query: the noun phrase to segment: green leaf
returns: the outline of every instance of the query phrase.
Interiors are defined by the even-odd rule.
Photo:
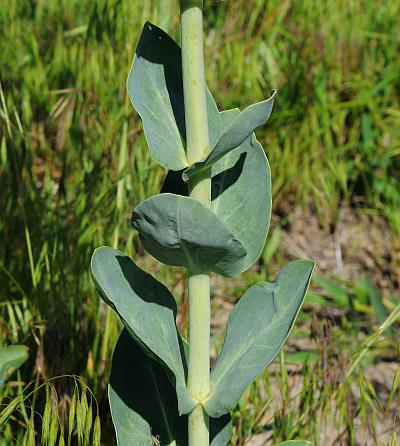
[[[325,290],[334,300],[337,305],[341,308],[348,308],[349,306],[350,297],[348,291],[339,285],[338,283],[318,275],[316,275],[314,280],[316,284]]]
[[[142,350],[126,330],[122,331],[113,355],[111,374],[109,385],[109,398],[112,416],[117,436],[118,446],[143,445],[153,446],[152,436],[159,436],[160,444],[171,445],[175,440],[178,444],[185,444],[187,433],[187,416],[179,416],[177,398],[175,393],[162,366]]]
[[[153,160],[165,168],[173,170],[181,170],[189,165],[187,160],[183,142],[185,138],[185,123],[182,72],[181,50],[174,40],[158,27],[150,23],[146,23],[141,33],[132,67],[128,77],[127,87],[132,103],[143,121],[144,131]],[[206,89],[207,107],[211,125],[209,130],[210,138],[210,144],[215,144],[215,139],[219,132],[220,119],[218,109],[210,92]]]
[[[113,307],[132,336],[154,355],[156,359],[165,364],[175,377],[175,386],[178,397],[180,413],[189,413],[196,404],[187,391],[185,381],[185,369],[181,357],[181,351],[182,345],[178,336],[175,320],[176,314],[176,302],[166,287],[135,265],[132,259],[121,252],[108,247],[101,247],[96,249],[92,257],[91,266],[92,276],[99,294],[107,304]]]
[[[264,248],[262,254],[263,261],[265,265],[268,265],[270,261],[278,249],[280,243],[282,230],[278,225],[273,231],[269,238],[269,240],[267,244]]]
[[[300,350],[302,351],[298,351],[291,353],[286,353],[285,356],[285,362],[289,364],[301,364],[303,365],[307,363],[312,364],[316,362],[320,356],[320,354],[315,351],[305,350]]]
[[[288,336],[303,302],[314,266],[312,261],[296,261],[288,264],[279,274],[275,283],[261,282],[251,287],[239,301],[229,317],[225,339],[221,354],[216,363],[211,373],[211,382],[212,392],[203,405],[210,416],[218,417],[228,412],[235,407],[245,389],[266,366],[274,359]]]
[[[2,388],[7,378],[27,360],[28,356],[28,348],[24,346],[20,345],[12,346],[4,347],[0,348],[0,389]]]
[[[153,446],[152,436],[157,439],[163,445],[188,446],[187,433],[188,415],[179,416],[176,395],[161,364],[152,359],[135,341],[125,328],[121,334],[113,354],[112,367],[109,388],[109,398],[112,416],[117,436],[118,446],[129,446],[134,445]],[[231,433],[231,424],[230,415],[217,419],[210,419],[210,428],[211,446],[224,446],[228,443]]]
[[[364,278],[363,283],[368,293],[369,300],[375,312],[378,321],[380,325],[384,324],[384,323],[389,315],[388,311],[383,303],[383,297],[377,288],[366,278]],[[391,326],[387,331],[391,336],[395,336],[395,332]]]
[[[272,207],[270,167],[263,149],[253,134],[245,142],[218,161],[212,168],[212,202],[211,209],[216,215],[230,230],[234,236],[246,250],[246,256],[242,264],[242,271],[246,270],[257,261],[263,251],[268,231]],[[237,112],[232,110],[221,113],[223,125],[229,125]]]
[[[274,90],[270,98],[247,107],[241,112],[237,112],[235,117],[222,133],[213,149],[205,159],[190,166],[183,174],[183,178],[186,182],[190,177],[197,175],[202,171],[213,165],[217,161],[232,150],[236,148],[240,145],[253,133],[255,129],[267,122],[271,114],[276,90]]]
[[[263,251],[268,231],[272,207],[270,167],[263,149],[253,134],[242,144],[237,149],[233,150],[212,166],[212,198],[211,209],[216,215],[229,229],[235,238],[240,242],[247,252],[242,264],[240,272],[246,270],[257,261]],[[182,195],[187,195],[187,184],[182,179],[179,172],[169,171],[162,187],[162,193],[172,193]],[[228,127],[239,111],[235,109],[221,112],[221,124],[222,128]]]
[[[308,441],[300,440],[290,440],[274,445],[277,446],[312,446],[312,443]]]
[[[133,210],[132,225],[140,233],[140,239],[145,249],[158,260],[168,265],[183,266],[193,273],[204,273],[215,272],[230,277],[237,275],[242,269],[242,262],[246,252],[242,245],[232,234],[226,225],[209,209],[195,199],[169,194],[161,194],[150,198],[141,203]]]
[[[232,426],[232,422],[230,412],[218,418],[209,417],[210,446],[226,446],[229,442],[231,438]]]

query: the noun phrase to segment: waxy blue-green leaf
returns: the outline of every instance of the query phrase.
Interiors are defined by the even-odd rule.
[[[100,295],[106,303],[113,307],[132,336],[153,354],[155,358],[165,364],[173,374],[178,397],[180,413],[188,413],[193,409],[195,402],[187,392],[185,381],[185,372],[181,357],[181,344],[177,332],[175,319],[176,315],[176,302],[167,288],[137,266],[132,259],[121,252],[109,247],[101,247],[96,249],[92,257],[91,266],[91,271],[94,282]]]
[[[16,345],[17,346],[0,347],[0,390],[4,384],[9,375],[17,369],[27,360],[28,356],[28,350],[26,346]]]
[[[212,198],[211,209],[215,214],[229,229],[246,250],[246,256],[242,265],[242,271],[246,270],[256,262],[263,251],[268,231],[271,213],[272,202],[271,193],[271,179],[269,163],[263,149],[253,134],[249,137],[237,148],[226,155],[212,166]],[[221,113],[222,123],[226,126],[232,121],[237,113],[236,109]]]
[[[165,168],[173,170],[179,170],[188,166],[184,145],[185,135],[185,123],[182,72],[181,50],[174,40],[158,27],[150,23],[145,23],[138,43],[134,60],[128,77],[127,88],[133,105],[143,121],[144,131],[153,160]],[[216,144],[215,138],[219,133],[220,119],[218,109],[210,92],[206,89],[207,110],[210,120],[210,144]]]
[[[174,389],[170,383],[162,365],[150,357],[129,334],[125,328],[119,338],[113,356],[109,388],[109,398],[112,416],[116,432],[118,446],[154,446],[153,439],[157,438],[161,445],[187,446],[188,418],[186,414],[179,417],[177,399]],[[217,419],[210,418],[210,436],[211,446],[226,446],[231,436],[231,424],[230,415]]]
[[[161,364],[153,359],[136,343],[125,328],[119,338],[113,356],[111,373],[109,385],[109,397],[111,412],[116,432],[118,446],[126,446],[137,445],[150,446],[154,444],[152,438],[157,436],[162,445],[182,445],[187,444],[187,416],[179,416],[177,399],[176,394]]]
[[[218,140],[216,145],[205,159],[195,163],[188,168],[183,174],[183,178],[186,182],[190,177],[197,175],[202,171],[208,168],[232,150],[239,146],[253,133],[255,129],[267,122],[271,114],[276,91],[274,89],[273,93],[269,99],[250,105],[241,112],[238,112],[228,127],[225,128]]]
[[[256,262],[263,250],[268,231],[271,213],[272,202],[271,195],[271,179],[269,163],[263,149],[253,134],[245,142],[218,161],[212,167],[212,198],[211,209],[221,221],[225,223],[232,233],[240,242],[247,252],[242,265],[242,271],[247,269]],[[180,172],[169,171],[162,187],[162,192],[187,195],[187,184],[182,179]],[[240,111],[238,109],[221,112],[221,129],[228,127]]]
[[[242,245],[232,234],[226,225],[209,209],[196,200],[186,197],[170,194],[159,194],[148,199],[141,203],[134,209],[132,217],[132,225],[139,232],[141,241],[145,249],[158,260],[166,264],[185,267],[193,273],[204,273],[215,272],[225,276],[231,277],[236,275],[242,271],[242,262],[246,252]]]
[[[210,416],[218,417],[232,410],[236,405],[245,389],[266,366],[274,359],[288,336],[303,302],[312,274],[314,263],[310,261],[295,261],[288,264],[279,274],[275,283],[261,282],[251,287],[238,302],[228,319],[227,330],[222,351],[211,373],[211,384],[212,392],[203,405]]]

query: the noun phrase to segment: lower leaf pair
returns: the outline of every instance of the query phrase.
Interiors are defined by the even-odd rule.
[[[93,255],[91,267],[93,279],[102,298],[115,309],[126,327],[119,340],[114,354],[109,392],[111,408],[120,446],[135,444],[152,445],[152,436],[159,436],[162,444],[187,445],[187,414],[193,410],[197,402],[189,395],[186,386],[186,360],[184,343],[175,327],[176,305],[173,297],[165,287],[135,265],[131,259],[122,253],[111,248],[103,247],[97,249]],[[275,357],[288,335],[303,301],[314,265],[311,261],[295,261],[284,268],[274,283],[262,282],[251,287],[240,300],[229,318],[223,349],[211,373],[212,391],[203,405],[210,418],[211,445],[215,446],[226,445],[230,437],[230,412],[236,405],[243,391],[253,380]]]

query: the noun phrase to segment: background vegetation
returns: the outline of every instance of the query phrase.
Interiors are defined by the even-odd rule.
[[[260,445],[298,437],[308,438],[316,445],[399,444],[399,395],[400,169],[400,3],[396,0],[381,2],[362,0],[251,0],[205,1],[205,44],[207,80],[220,108],[241,107],[266,97],[273,86],[280,89],[269,125],[257,134],[270,160],[273,179],[274,216],[268,243],[259,264],[229,287],[222,279],[214,277],[213,324],[213,353],[220,349],[227,315],[250,281],[273,278],[279,267],[292,257],[315,258],[319,268],[292,338],[273,368],[248,389],[234,415],[233,445]],[[0,345],[27,344],[30,358],[0,392],[0,445],[115,444],[106,397],[110,358],[121,325],[96,296],[87,268],[93,248],[103,244],[113,245],[135,257],[141,265],[170,286],[180,306],[179,326],[186,331],[187,305],[182,271],[167,269],[145,254],[129,224],[129,213],[137,203],[158,192],[165,173],[149,159],[140,120],[127,99],[125,83],[139,33],[145,20],[153,21],[180,39],[176,1],[96,0],[2,0],[0,8]]]

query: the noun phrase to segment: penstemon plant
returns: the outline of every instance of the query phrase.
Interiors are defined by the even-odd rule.
[[[264,151],[253,133],[256,128],[266,123],[271,114],[275,92],[266,100],[249,106],[242,111],[235,109],[220,112],[205,83],[202,35],[202,0],[181,0],[181,49],[163,30],[147,22],[141,34],[127,84],[131,101],[141,117],[151,157],[168,171],[160,194],[149,198],[134,208],[131,225],[138,231],[142,246],[154,257],[165,264],[185,267],[188,273],[189,309],[189,342],[182,338],[176,326],[176,302],[167,288],[141,269],[125,254],[109,247],[100,247],[94,252],[91,263],[92,276],[100,296],[117,312],[125,327],[114,350],[109,387],[109,401],[119,446],[150,446],[154,444],[185,446],[226,446],[231,436],[231,412],[246,388],[279,352],[293,325],[303,301],[315,264],[310,261],[295,261],[288,264],[279,274],[275,282],[260,282],[251,287],[239,301],[229,317],[222,351],[210,373],[210,272],[233,278],[257,262],[265,244],[271,213],[271,189],[270,170]]]

